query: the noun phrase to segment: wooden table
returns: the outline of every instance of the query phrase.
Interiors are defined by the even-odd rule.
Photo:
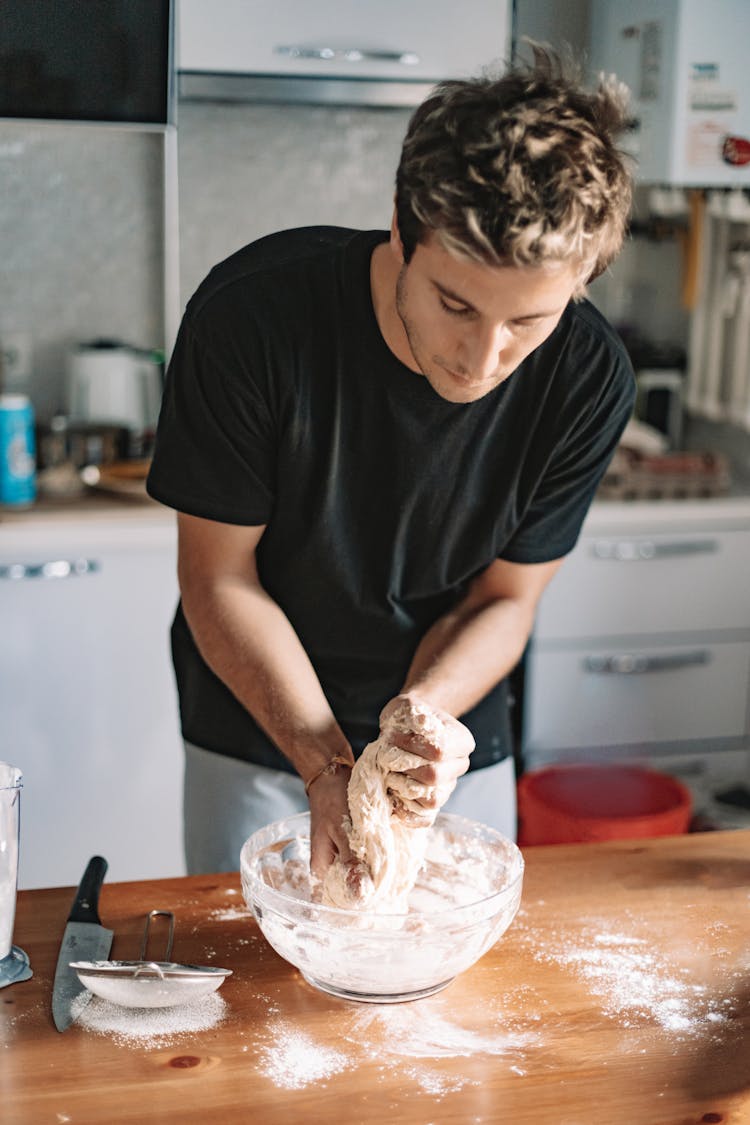
[[[55,959],[73,891],[58,889],[20,892],[14,941],[30,955],[34,978],[0,991],[0,1119],[4,1125],[73,1125],[160,1122],[274,1125],[302,1122],[455,1123],[512,1122],[516,1125],[747,1125],[750,1116],[750,831],[729,831],[647,841],[528,849],[522,908],[510,930],[479,963],[434,997],[408,1004],[371,1006],[346,1003],[315,990],[268,946],[243,906],[238,874],[104,885],[100,906],[102,919],[116,934],[112,957],[136,958],[145,913],[152,908],[172,909],[177,916],[174,956],[179,960],[228,966],[234,972],[213,999],[203,1030],[176,1029],[157,1037],[133,1020],[123,1033],[105,1019],[97,1031],[79,1022],[60,1035],[51,1023],[50,1000]],[[80,1016],[93,1021],[97,999]],[[146,1038],[131,1039],[136,1026]]]

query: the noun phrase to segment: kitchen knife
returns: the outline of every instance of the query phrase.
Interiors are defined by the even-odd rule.
[[[98,902],[100,890],[108,865],[106,859],[95,855],[88,863],[74,900],[65,929],[56,967],[52,999],[52,1012],[56,1029],[61,1032],[67,1029],[73,1020],[72,1007],[75,1000],[85,989],[74,970],[70,968],[70,962],[78,960],[92,961],[108,959],[114,934],[102,926],[98,914]]]

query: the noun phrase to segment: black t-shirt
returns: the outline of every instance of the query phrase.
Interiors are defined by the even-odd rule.
[[[321,227],[277,233],[244,248],[213,269],[188,304],[168,373],[148,489],[153,497],[187,514],[233,524],[267,526],[257,552],[261,583],[287,614],[312,661],[335,716],[357,751],[377,734],[379,710],[400,689],[417,644],[429,626],[464,594],[471,579],[498,557],[523,564],[554,560],[572,550],[593,494],[632,410],[634,382],[625,348],[600,314],[587,301],[569,304],[554,332],[506,381],[472,404],[450,404],[392,354],[379,331],[370,293],[370,257],[386,234]],[[291,770],[289,763],[201,658],[179,606],[171,634],[184,737],[199,746],[262,765]],[[463,718],[477,739],[472,769],[500,760],[511,751],[505,682]]]

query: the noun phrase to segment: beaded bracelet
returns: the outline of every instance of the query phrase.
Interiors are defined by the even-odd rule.
[[[312,785],[323,775],[335,773],[338,766],[345,766],[351,769],[353,764],[349,759],[339,755],[335,755],[323,766],[316,772],[312,776],[304,785],[305,793],[309,796],[309,791]]]

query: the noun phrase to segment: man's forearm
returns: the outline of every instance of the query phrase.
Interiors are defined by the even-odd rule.
[[[533,608],[514,599],[502,598],[477,606],[465,601],[442,617],[430,628],[417,648],[404,685],[404,693],[410,693],[456,716],[461,715],[478,703],[491,689],[513,669],[522,655],[533,624]]]
[[[336,754],[352,759],[350,747],[331,710],[314,669],[288,618],[260,585],[227,576],[211,584],[203,586],[192,595],[183,588],[183,606],[189,626],[204,660],[250,713],[289,760],[306,782]]]
[[[543,591],[562,563],[560,558],[541,563],[523,564],[497,559],[474,579],[465,597],[450,611],[433,624],[416,650],[403,690],[457,716],[472,708],[513,669],[522,655],[533,625],[536,608]]]

